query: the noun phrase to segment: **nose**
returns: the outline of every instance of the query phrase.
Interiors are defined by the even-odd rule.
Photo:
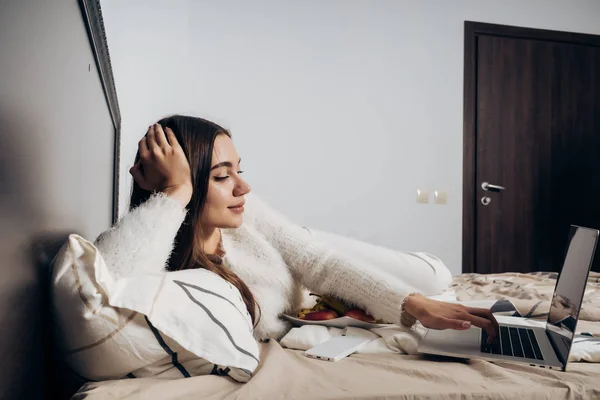
[[[239,197],[248,194],[251,190],[250,186],[246,181],[239,177],[236,185],[234,189],[234,196]]]

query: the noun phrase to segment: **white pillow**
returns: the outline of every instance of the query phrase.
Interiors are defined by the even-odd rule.
[[[237,288],[213,273],[202,269],[139,275],[113,280],[99,251],[92,243],[73,233],[53,261],[52,289],[54,310],[57,332],[65,360],[73,371],[87,380],[101,380],[149,376],[171,378],[210,374],[228,375],[239,382],[248,382],[258,364],[259,350],[253,335],[251,318]]]

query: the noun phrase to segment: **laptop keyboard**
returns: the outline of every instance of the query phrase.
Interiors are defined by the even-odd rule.
[[[488,345],[487,342],[488,334],[483,328],[481,331],[481,352],[485,353],[520,357],[532,359],[543,360],[540,348],[532,329],[500,326],[499,336],[492,344]]]

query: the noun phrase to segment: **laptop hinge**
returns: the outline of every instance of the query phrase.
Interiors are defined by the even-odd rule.
[[[566,366],[566,360],[563,359],[563,355],[562,354],[559,350],[558,346],[555,341],[553,337],[549,332],[549,328],[546,328],[545,331],[547,337],[551,344],[556,356],[564,367]]]

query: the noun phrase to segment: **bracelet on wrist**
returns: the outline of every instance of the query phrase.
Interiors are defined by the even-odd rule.
[[[401,303],[401,316],[400,321],[401,325],[407,328],[410,328],[414,326],[417,320],[415,317],[406,311],[405,306],[407,302],[410,297],[417,294],[413,292],[406,296]]]

